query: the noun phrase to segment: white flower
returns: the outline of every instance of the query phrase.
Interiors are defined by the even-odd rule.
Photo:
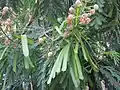
[[[8,11],[9,8],[6,6],[3,8],[3,11]]]
[[[76,0],[75,5],[75,7],[80,7],[82,4],[80,0]]]
[[[38,38],[38,42],[41,43],[45,42],[44,41],[44,39],[42,38]]]
[[[72,7],[70,7],[69,10],[70,13],[73,14],[75,13],[75,9]]]
[[[96,3],[94,6],[95,11],[96,10],[100,9],[99,8],[99,7]]]

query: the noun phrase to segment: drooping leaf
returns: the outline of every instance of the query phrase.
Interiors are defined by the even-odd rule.
[[[29,56],[29,52],[28,45],[27,36],[25,35],[21,35],[22,48],[24,56],[27,57]]]

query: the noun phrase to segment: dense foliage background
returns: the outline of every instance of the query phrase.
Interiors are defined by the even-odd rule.
[[[100,7],[93,16],[91,16],[92,21],[86,25],[77,24],[77,26],[74,26],[72,31],[66,33],[66,29],[70,28],[66,25],[66,17],[68,16],[69,8],[74,4],[76,0],[0,0],[1,11],[0,19],[0,23],[8,18],[11,18],[11,26],[7,27],[1,24],[0,31],[0,89],[3,90],[87,90],[88,86],[90,90],[120,90],[120,45],[120,0],[80,0],[83,4],[81,13],[87,8],[96,4]],[[10,12],[8,12],[6,16],[2,15],[2,11],[5,6],[11,7]],[[27,41],[25,40],[27,35]]]

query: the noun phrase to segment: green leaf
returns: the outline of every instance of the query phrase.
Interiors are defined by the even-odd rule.
[[[81,38],[80,37],[80,41],[82,49],[83,55],[85,60],[88,61],[86,50],[86,49],[83,42]]]
[[[27,36],[25,35],[21,35],[22,48],[24,56],[27,57],[29,56],[29,52],[28,45]]]
[[[64,58],[65,53],[66,55],[66,50],[68,47],[68,43],[61,51],[58,56],[56,61],[53,67],[48,80],[47,83],[48,84],[50,84],[53,77],[54,79],[55,76],[56,71],[58,73],[60,73],[61,65]],[[66,65],[65,63],[66,66],[64,68],[68,67],[67,66],[67,63],[65,61]],[[65,58],[66,60],[66,57]]]
[[[77,54],[76,53],[74,57],[75,57],[76,64],[77,66],[78,76],[79,74],[79,79],[83,80],[84,79],[82,71],[82,66],[81,66],[79,58]]]
[[[67,48],[63,48],[65,49],[63,62],[62,69],[62,71],[66,71],[67,67],[67,62],[69,59],[69,54],[70,44],[69,44],[65,47]]]
[[[26,57],[24,57],[24,59],[25,69],[29,69],[29,65],[28,61]]]
[[[73,63],[73,67],[75,75],[76,80],[79,80],[79,76],[78,72],[77,65],[74,55],[74,52],[73,55],[73,59],[72,57]]]
[[[78,49],[79,45],[77,41],[76,44],[74,51],[74,60],[76,61],[77,69],[79,77],[79,79],[83,80],[84,79],[82,71],[82,69],[78,55]]]
[[[62,36],[62,33],[60,29],[56,26],[55,27],[56,31]]]
[[[101,18],[96,17],[96,22],[98,25],[102,25],[102,23],[100,19]]]
[[[60,73],[61,65],[62,65],[62,61],[64,57],[64,50],[65,52],[64,48],[60,53],[57,59],[57,61],[59,61],[57,65],[55,66],[57,66],[56,69],[57,69],[56,72],[59,73]]]
[[[0,59],[1,61],[3,57],[8,48],[7,46],[2,53],[0,57]]]
[[[60,26],[59,30],[61,31],[63,28],[66,22],[66,20],[64,20]]]
[[[80,82],[76,80],[76,78],[74,74],[74,72],[71,66],[70,68],[70,72],[72,79],[73,82],[76,88],[79,87]]]
[[[89,53],[88,51],[81,38],[80,37],[80,41],[83,53],[84,57],[87,62],[88,60],[91,65],[93,69],[93,70],[97,72],[98,70],[98,68],[93,61],[94,58],[90,55],[90,51]]]
[[[18,53],[16,52],[13,63],[13,71],[16,72],[16,64],[18,57]]]
[[[34,66],[30,58],[31,57],[24,57],[28,59],[27,60],[30,66],[34,68]]]

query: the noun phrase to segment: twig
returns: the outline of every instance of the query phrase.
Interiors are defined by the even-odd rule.
[[[10,37],[9,39],[9,36],[5,33],[1,27],[0,28],[0,29],[5,36],[10,40],[13,41]]]

